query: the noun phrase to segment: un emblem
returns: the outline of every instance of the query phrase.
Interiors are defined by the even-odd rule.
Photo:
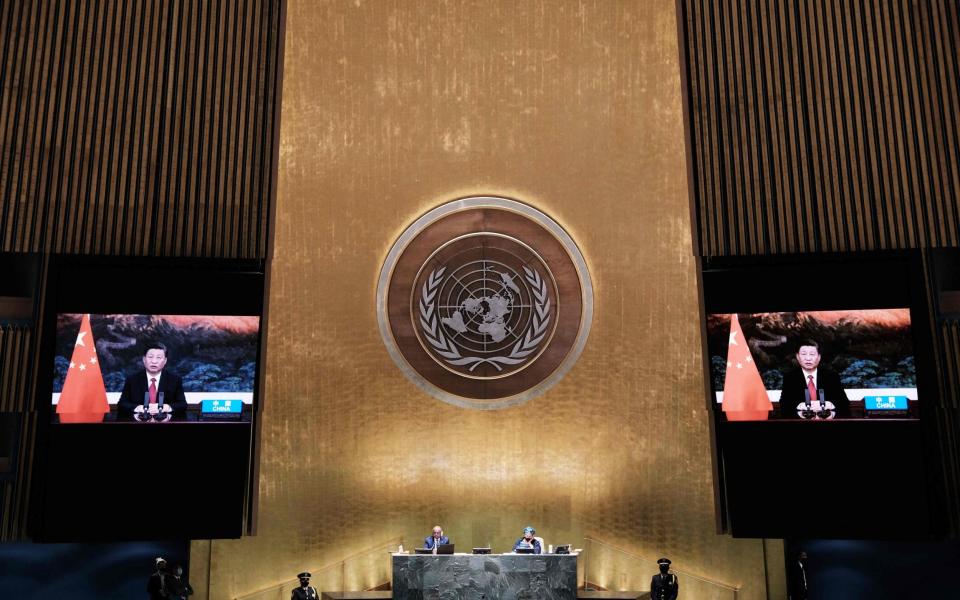
[[[378,318],[382,337],[394,361],[413,382],[436,398],[461,406],[490,409],[513,405],[540,394],[558,381],[575,362],[586,340],[592,315],[592,289],[584,259],[566,231],[542,212],[514,200],[492,197],[470,197],[443,205],[422,216],[399,237],[384,262],[378,286]]]

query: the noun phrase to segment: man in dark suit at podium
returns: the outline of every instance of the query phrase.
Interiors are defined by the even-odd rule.
[[[167,361],[167,347],[159,342],[146,345],[143,360],[144,370],[128,377],[125,382],[124,387],[117,405],[118,414],[122,417],[129,417],[144,411],[143,405],[145,397],[149,392],[149,398],[147,411],[153,415],[161,412],[170,413],[175,417],[184,415],[187,407],[182,381],[176,374],[163,370]],[[160,393],[163,393],[163,408],[159,406]]]
[[[805,403],[805,391],[809,395],[811,402],[819,399],[819,392],[823,390],[825,402],[831,402],[835,407],[835,417],[850,417],[849,401],[840,380],[839,375],[828,368],[820,366],[821,356],[819,343],[811,339],[803,339],[798,344],[796,358],[799,367],[783,374],[782,390],[779,405],[780,418],[802,418],[797,406]]]
[[[438,525],[433,528],[431,535],[425,538],[424,547],[429,550],[435,549],[437,545],[445,544],[449,544],[450,542],[448,537],[443,535],[442,528]]]

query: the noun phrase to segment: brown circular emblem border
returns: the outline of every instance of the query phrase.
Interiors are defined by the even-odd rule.
[[[483,196],[464,198],[443,204],[420,217],[398,237],[383,263],[377,289],[378,321],[384,342],[397,366],[419,387],[444,402],[469,408],[494,409],[519,404],[540,394],[559,381],[579,357],[589,333],[593,309],[592,285],[584,258],[570,236],[559,224],[536,208],[508,198]],[[477,334],[478,323],[485,334]]]

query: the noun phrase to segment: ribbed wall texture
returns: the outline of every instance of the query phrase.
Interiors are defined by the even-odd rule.
[[[954,246],[960,241],[960,55],[960,9],[954,0],[850,2],[840,1],[678,0],[683,28],[695,224],[699,254],[709,256]]]
[[[29,468],[33,454],[33,437],[35,433],[36,412],[24,409],[32,396],[36,362],[35,334],[29,327],[0,327],[0,412],[13,413],[18,423],[20,451],[12,457],[12,472],[15,476],[7,481],[0,481],[0,542],[20,538],[26,523],[26,507],[29,487],[26,483],[30,475]]]
[[[0,251],[64,252],[85,254],[265,258],[267,245],[267,220],[275,151],[275,112],[280,0],[204,0],[121,2],[99,1],[73,2],[39,1],[0,2],[0,149]]]
[[[276,173],[282,0],[149,0],[133,2],[33,0],[0,3],[0,251],[128,256],[176,256],[263,260],[267,258],[270,208]],[[0,410],[18,413],[21,424],[17,479],[1,483],[0,542],[25,536],[29,467],[37,424],[32,408],[39,329],[0,330]]]
[[[28,396],[29,380],[35,365],[29,358],[33,350],[33,341],[34,337],[32,328],[26,327],[0,327],[0,412],[17,412],[26,409],[22,400]]]

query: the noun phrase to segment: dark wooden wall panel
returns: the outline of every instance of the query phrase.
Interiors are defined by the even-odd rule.
[[[33,397],[36,368],[36,336],[32,327],[24,326],[10,327],[0,327],[0,412],[14,413],[18,424],[17,434],[20,450],[12,458],[12,472],[9,478],[0,482],[0,542],[20,538],[26,526],[26,507],[29,494],[30,465],[33,458],[33,440],[36,433],[36,412],[27,410],[26,406]]]
[[[273,189],[280,24],[280,0],[145,0],[141,2],[39,1],[0,3],[0,144],[0,251],[239,258],[266,258],[270,193]]]
[[[955,0],[876,1],[679,0],[682,43],[686,57],[684,78],[690,140],[693,209],[698,254],[709,256],[956,246],[960,240],[960,10]]]

